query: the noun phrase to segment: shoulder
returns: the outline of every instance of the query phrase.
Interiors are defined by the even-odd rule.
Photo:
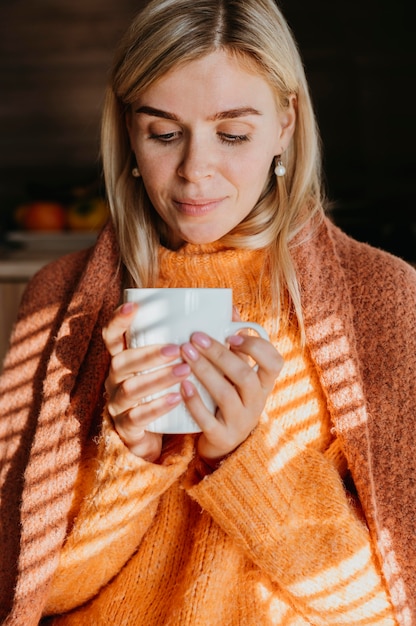
[[[327,218],[308,225],[299,234],[292,244],[292,253],[301,289],[304,309],[308,309],[313,317],[321,306],[346,307],[348,302],[344,296],[348,296],[355,316],[365,317],[369,316],[372,308],[377,308],[381,315],[385,312],[393,313],[403,306],[409,312],[408,319],[416,315],[416,270],[411,265],[387,252],[351,238]]]
[[[90,250],[86,249],[65,255],[47,264],[36,273],[29,282],[23,295],[21,305],[21,310],[24,310],[26,315],[32,309],[36,309],[61,300],[65,300],[68,295],[72,293],[87,264],[90,254]]]
[[[53,277],[57,279],[65,279],[77,276],[82,272],[86,264],[91,251],[90,249],[86,249],[79,251],[70,253],[48,263],[35,274],[31,282],[40,282],[45,279]]]
[[[58,311],[64,311],[75,294],[84,301],[85,306],[90,307],[99,306],[99,299],[113,302],[112,298],[118,300],[119,279],[121,266],[118,245],[112,224],[109,222],[98,235],[97,239],[92,247],[65,255],[49,263],[36,273],[28,284],[22,298],[18,318],[24,318],[28,320],[34,313],[48,310],[53,318]]]
[[[396,303],[401,300],[416,299],[416,269],[401,259],[383,250],[378,249],[370,245],[356,240],[347,235],[336,226],[328,220],[327,229],[347,281],[353,294],[361,298],[388,301]]]
[[[332,240],[336,256],[341,267],[351,304],[351,312],[358,349],[362,363],[370,366],[374,375],[372,381],[373,386],[381,385],[381,380],[388,379],[393,386],[392,371],[404,386],[413,384],[416,361],[416,270],[408,263],[384,251],[353,239],[331,224],[328,224],[328,233]],[[414,390],[410,393],[413,398]]]

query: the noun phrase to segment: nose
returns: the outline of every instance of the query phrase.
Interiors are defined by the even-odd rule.
[[[205,178],[211,177],[213,173],[213,157],[206,142],[193,138],[188,141],[185,147],[183,155],[177,171],[179,176],[185,179],[189,182],[197,182]]]

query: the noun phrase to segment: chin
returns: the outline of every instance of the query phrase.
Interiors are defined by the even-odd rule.
[[[202,232],[188,233],[181,233],[182,240],[188,243],[197,245],[200,244],[209,244],[214,243],[218,241],[224,237],[228,233],[208,232],[200,233]]]

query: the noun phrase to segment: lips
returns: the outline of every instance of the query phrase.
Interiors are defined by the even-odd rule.
[[[202,216],[216,209],[220,205],[224,198],[189,199],[187,198],[185,199],[175,200],[174,203],[181,213],[192,216]]]

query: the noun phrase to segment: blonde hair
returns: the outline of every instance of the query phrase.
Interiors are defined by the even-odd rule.
[[[276,178],[271,165],[269,178],[258,201],[249,215],[221,240],[224,244],[235,247],[256,248],[269,248],[276,308],[279,312],[285,285],[303,332],[299,285],[290,255],[290,242],[311,217],[322,211],[321,164],[319,136],[302,62],[290,29],[273,0],[153,0],[138,14],[123,39],[116,55],[103,111],[101,148],[107,195],[123,261],[134,284],[138,286],[153,286],[157,277],[157,251],[163,227],[147,196],[142,181],[132,178],[131,171],[135,164],[128,137],[125,118],[127,110],[143,91],[173,68],[201,57],[219,49],[225,50],[262,75],[272,87],[276,95],[277,106],[284,110],[293,94],[296,98],[297,121],[293,138],[284,154],[285,176]]]

